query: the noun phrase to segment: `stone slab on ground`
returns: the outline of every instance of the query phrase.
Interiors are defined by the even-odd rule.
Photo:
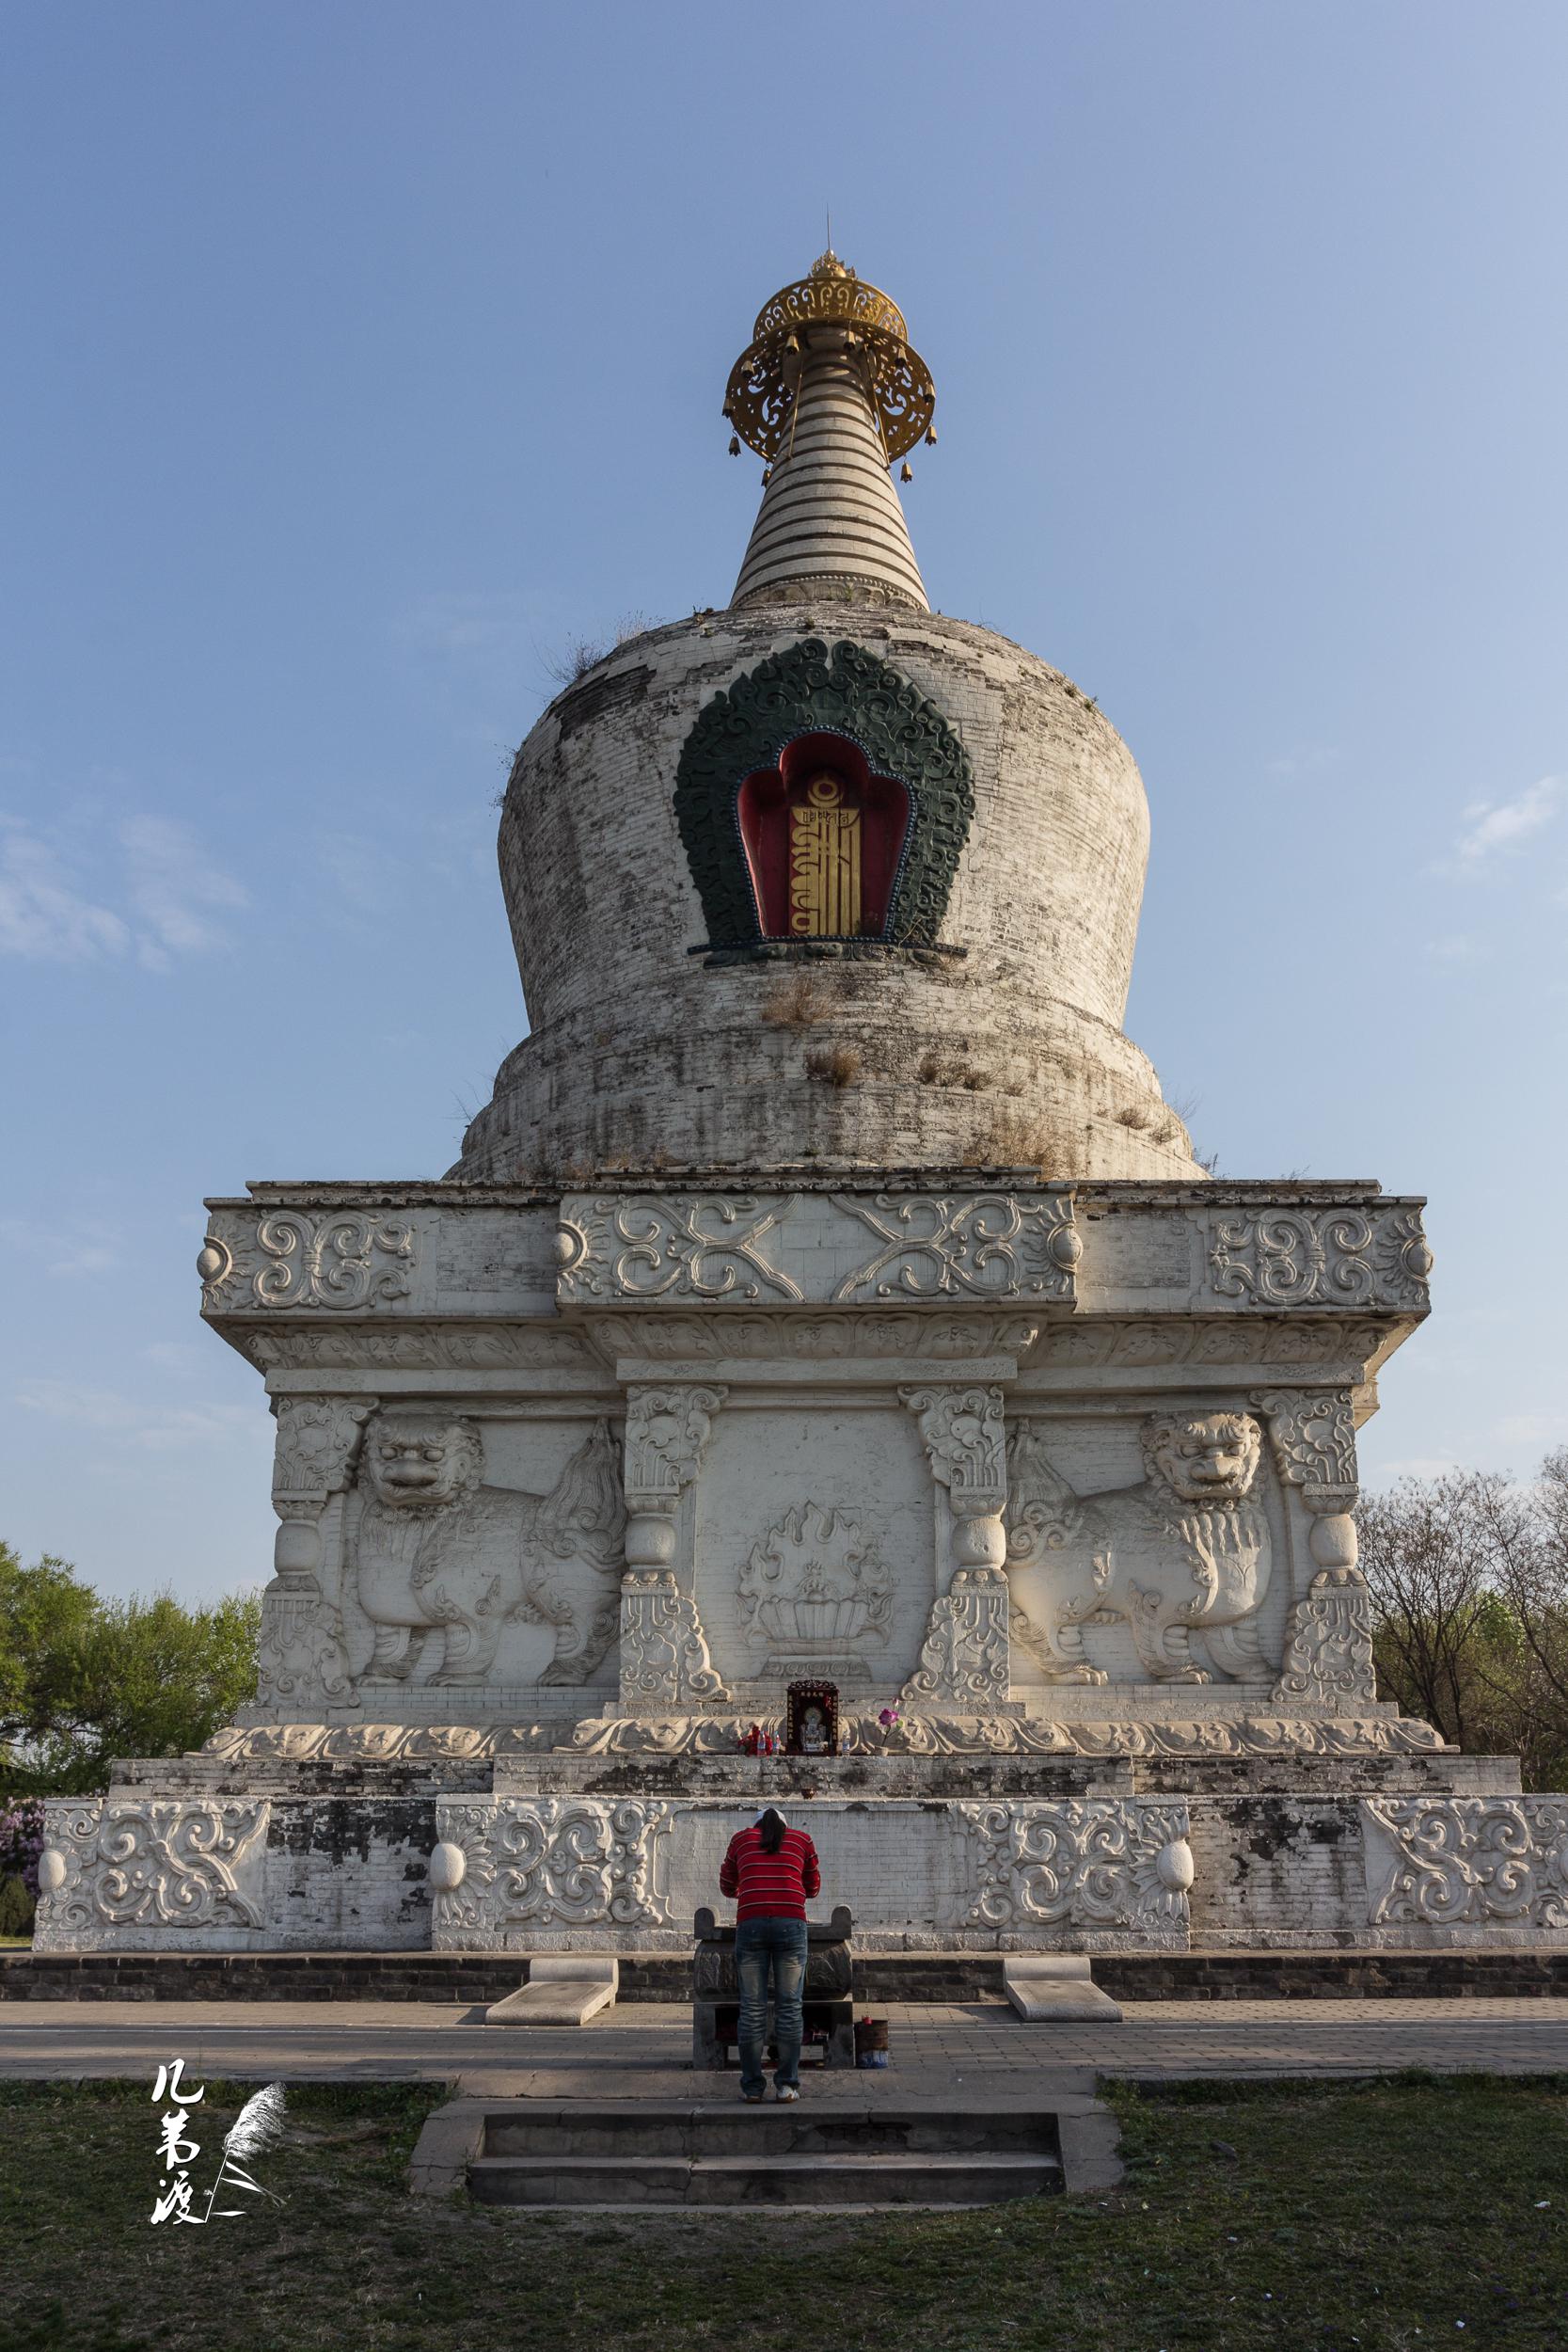
[[[1119,2006],[1094,1983],[1086,1958],[1071,1955],[1008,1955],[1004,1965],[1004,1988],[1009,2003],[1024,2022],[1037,2024],[1116,2023],[1123,2015]]]
[[[536,1958],[531,1964],[527,1982],[486,2010],[485,2024],[512,2027],[530,2025],[581,2027],[615,2003],[619,1982],[619,1966],[614,1957],[578,1954]]]

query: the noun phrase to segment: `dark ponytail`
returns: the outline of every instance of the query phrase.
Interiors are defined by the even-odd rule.
[[[757,1824],[763,1851],[771,1855],[780,1852],[786,1825],[783,1816],[771,1805],[763,1812]]]

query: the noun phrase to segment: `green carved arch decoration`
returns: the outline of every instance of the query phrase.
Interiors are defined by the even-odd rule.
[[[823,730],[846,737],[862,750],[874,771],[895,777],[911,792],[911,822],[884,936],[892,943],[934,946],[975,809],[971,762],[961,739],[936,705],[898,671],[854,643],[803,639],[736,679],[705,704],[686,739],[677,766],[674,799],[681,836],[714,946],[743,946],[761,938],[736,814],[737,788],[748,774],[774,765],[786,743],[802,734]]]

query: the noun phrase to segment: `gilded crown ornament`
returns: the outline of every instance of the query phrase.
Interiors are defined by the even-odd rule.
[[[908,342],[905,318],[891,298],[863,279],[830,249],[819,257],[804,278],[784,287],[766,303],[754,321],[752,340],[731,372],[722,413],[739,437],[769,462],[787,455],[801,367],[816,329],[843,329],[843,353],[857,368],[890,464],[902,456],[924,437],[933,440],[934,387],[928,369]]]

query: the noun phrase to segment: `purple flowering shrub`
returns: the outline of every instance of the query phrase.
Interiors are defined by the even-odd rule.
[[[19,1879],[29,1897],[38,1898],[38,1866],[44,1843],[44,1810],[41,1802],[21,1801],[0,1811],[0,1882]]]

